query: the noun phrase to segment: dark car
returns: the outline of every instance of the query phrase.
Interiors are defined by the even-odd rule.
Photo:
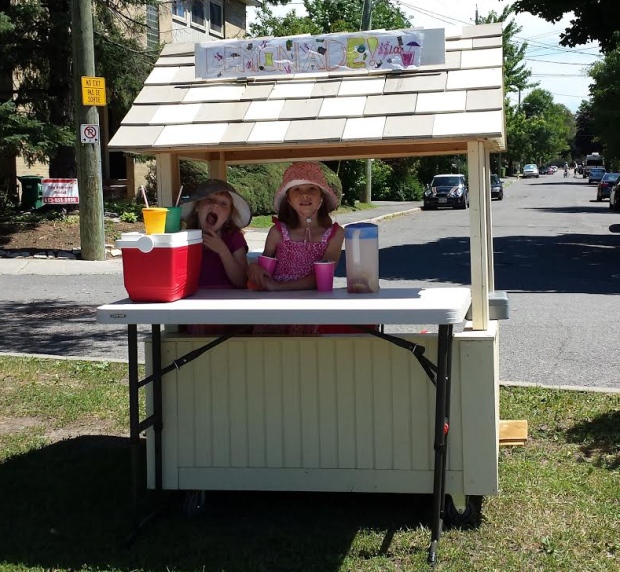
[[[464,174],[442,174],[435,175],[431,183],[424,192],[423,205],[423,209],[431,209],[439,207],[448,207],[466,209],[469,203],[468,196],[468,190],[466,180]]]
[[[495,198],[502,201],[504,192],[503,188],[503,184],[501,180],[497,174],[491,174],[491,199]]]
[[[588,183],[590,184],[595,182],[597,183],[601,181],[606,171],[604,168],[594,167],[590,169],[588,176]]]
[[[602,178],[598,185],[597,190],[596,200],[600,202],[605,198],[610,198],[611,188],[617,183],[620,176],[620,173],[605,173]]]

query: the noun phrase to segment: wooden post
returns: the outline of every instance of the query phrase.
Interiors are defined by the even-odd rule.
[[[85,260],[105,260],[105,237],[103,215],[103,197],[101,175],[101,155],[99,143],[80,143],[80,125],[85,124],[99,125],[99,118],[96,106],[86,106],[82,105],[81,76],[95,77],[92,10],[91,0],[72,0],[72,23],[74,95],[76,130],[76,148],[79,197],[81,258]]]
[[[490,176],[488,172],[487,153],[482,143],[477,141],[468,143],[468,187],[470,199],[470,226],[471,230],[470,241],[471,277],[472,301],[472,321],[474,330],[486,330],[489,326],[489,264],[487,236],[489,232],[487,214],[489,197],[486,189]]]

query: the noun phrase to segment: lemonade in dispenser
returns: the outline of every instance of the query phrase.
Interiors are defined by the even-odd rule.
[[[347,291],[351,293],[373,293],[379,291],[379,259],[378,236],[378,226],[370,223],[356,223],[345,226],[345,244]]]

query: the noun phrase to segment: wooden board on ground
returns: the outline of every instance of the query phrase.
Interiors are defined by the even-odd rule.
[[[524,445],[528,437],[528,424],[527,420],[500,420],[500,446],[519,445]]]

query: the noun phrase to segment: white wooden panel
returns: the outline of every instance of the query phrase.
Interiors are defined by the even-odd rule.
[[[305,344],[300,359],[300,402],[301,412],[300,416],[301,434],[302,466],[306,468],[320,468],[320,449],[319,396],[319,381],[317,363],[317,344]]]
[[[319,344],[317,348],[317,357],[319,386],[319,428],[320,450],[320,467],[325,468],[337,468],[338,464],[337,419],[335,373],[335,348],[329,345]]]
[[[400,348],[391,348],[391,359],[386,373],[393,381],[392,407],[393,413],[392,438],[394,446],[394,470],[411,470],[411,449],[410,444],[412,436],[411,431],[411,423],[413,413],[410,409],[410,396],[412,380],[411,376],[412,356]]]
[[[301,458],[301,431],[300,418],[301,414],[300,375],[301,366],[300,361],[303,351],[299,351],[297,342],[293,342],[295,347],[290,351],[284,351],[282,355],[282,370],[284,374],[282,387],[283,421],[284,432],[283,443],[284,466],[294,468],[302,467]]]
[[[179,466],[195,466],[196,461],[194,441],[196,433],[195,420],[195,415],[197,407],[195,392],[195,382],[193,378],[184,374],[183,369],[170,374],[172,383],[168,384],[168,375],[166,379],[166,386],[176,386],[176,398],[177,406],[170,423],[176,422],[178,428],[175,446],[178,452],[177,454]],[[180,343],[172,348],[168,348],[166,343],[163,348],[162,355],[167,357],[166,361],[162,360],[162,366],[166,365],[174,359],[190,351],[192,346],[188,343]],[[169,422],[167,418],[164,425],[167,434],[167,426]],[[175,352],[180,352],[176,357]],[[192,372],[190,367],[188,372]]]
[[[266,467],[266,436],[265,432],[266,424],[265,384],[264,373],[264,349],[257,344],[247,344],[246,358],[251,366],[248,370],[248,437],[248,463],[250,467]]]
[[[229,385],[230,409],[231,461],[231,465],[235,467],[247,467],[249,462],[248,455],[248,409],[247,388],[248,378],[246,369],[248,364],[245,352],[246,345],[241,340],[233,340],[228,344],[229,354],[230,371],[227,381]]]
[[[266,429],[266,467],[283,467],[283,434],[284,428],[282,414],[282,378],[285,374],[282,370],[282,351],[291,351],[289,340],[281,341],[274,339],[265,341],[265,395]],[[286,372],[287,377],[292,373]]]
[[[195,403],[194,407],[195,411],[194,435],[185,435],[181,445],[193,447],[195,451],[195,458],[197,466],[213,466],[213,433],[212,429],[213,409],[212,391],[210,370],[212,366],[211,354],[207,352],[181,369],[178,376],[178,384],[194,384]],[[197,348],[195,344],[187,342],[178,344],[179,356],[184,355]]]
[[[230,467],[231,454],[230,445],[230,417],[229,380],[227,371],[231,364],[225,348],[220,347],[214,349],[211,357],[211,363],[209,369],[211,380],[212,410],[211,408],[212,423],[213,464],[217,467]]]
[[[352,367],[355,373],[356,391],[355,398],[356,420],[356,437],[357,465],[358,469],[372,469],[375,465],[374,432],[375,421],[373,404],[374,390],[372,378],[372,346],[371,339],[361,340],[355,343],[351,342],[354,348]]]
[[[166,377],[164,397],[164,487],[169,488],[188,488],[200,474],[209,478],[195,488],[231,488],[235,482],[244,483],[242,489],[293,490],[302,483],[309,490],[353,490],[397,491],[404,486],[396,475],[410,474],[412,483],[418,482],[420,474],[432,473],[435,389],[415,358],[408,352],[385,341],[364,336],[334,336],[294,338],[241,338],[228,341]],[[452,407],[448,445],[448,467],[458,491],[463,490],[464,448],[480,446],[479,435],[463,435],[464,416],[471,415],[493,420],[497,419],[497,395],[492,396],[472,414],[477,394],[470,395],[469,385],[481,392],[460,370],[475,372],[475,358],[463,353],[456,342],[453,357]],[[164,362],[200,347],[211,339],[164,334]],[[487,450],[492,438],[484,438],[485,451],[476,454],[480,464],[475,471],[491,473],[477,491],[496,483],[496,452]],[[470,331],[468,336],[489,346],[475,353],[489,353],[484,369],[489,369],[491,378],[497,378],[497,349],[493,347],[486,332]],[[436,334],[407,336],[425,346],[427,357],[435,363],[437,355]],[[308,485],[298,471],[310,476],[327,471],[339,476],[331,484]],[[152,431],[149,435],[149,486],[152,486]],[[278,475],[273,483],[263,486],[265,474]],[[253,484],[244,479],[251,474],[262,474]],[[369,473],[376,474],[372,483],[366,479]],[[467,413],[461,404],[469,401]],[[220,482],[224,476],[232,482]]]
[[[462,386],[468,389],[462,393],[461,405],[462,409],[462,437],[464,493],[474,495],[496,494],[498,490],[499,412],[498,406],[499,392],[499,383],[496,360],[498,339],[497,334],[498,321],[491,321],[487,332],[464,332],[458,335],[459,340],[458,344],[461,366]]]
[[[375,451],[375,469],[393,469],[393,433],[391,420],[393,415],[392,404],[392,380],[386,372],[387,365],[381,358],[382,349],[373,344],[372,351],[372,365],[371,369],[373,377],[373,413],[375,421],[374,447]]]
[[[338,468],[355,468],[357,464],[356,439],[355,433],[356,425],[355,398],[355,370],[351,365],[354,359],[354,350],[351,344],[338,344],[338,353],[335,371],[337,383],[336,399],[337,403],[338,445]],[[328,340],[322,340],[322,345],[331,344]]]

